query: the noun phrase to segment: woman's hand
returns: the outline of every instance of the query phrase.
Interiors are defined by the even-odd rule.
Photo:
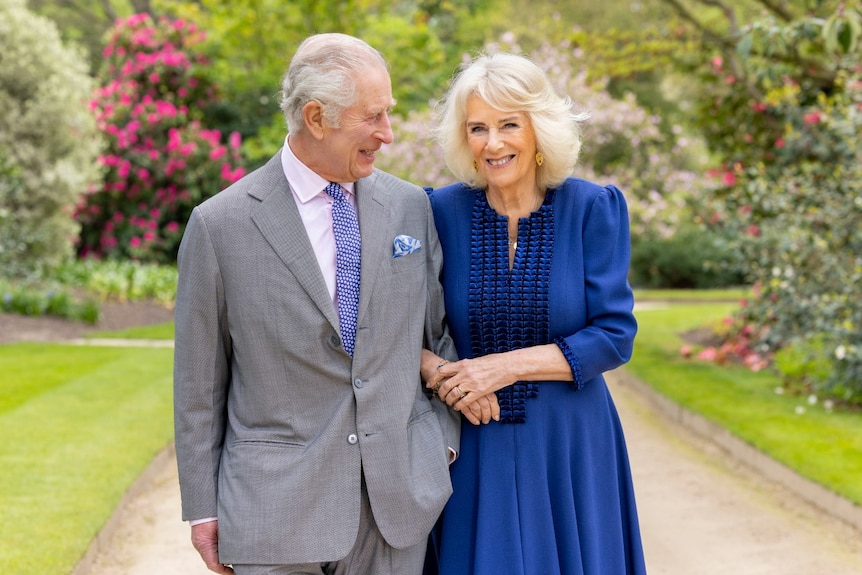
[[[438,396],[457,411],[464,413],[472,410],[477,403],[484,409],[483,399],[493,396],[496,405],[496,391],[519,381],[571,381],[573,377],[571,369],[565,357],[555,343],[541,345],[452,362],[439,366],[436,382]],[[495,419],[499,419],[499,406],[497,405]]]
[[[431,389],[434,393],[439,395],[440,388],[448,377],[442,371],[445,366],[451,363],[426,349],[424,349],[420,369],[422,378],[427,388]],[[484,397],[478,398],[463,410],[459,410],[469,422],[475,425],[488,423],[492,420],[499,421],[500,411],[496,395],[490,394]]]
[[[438,397],[457,411],[464,411],[484,398],[493,396],[496,404],[495,391],[516,382],[502,358],[502,354],[491,354],[491,355],[444,364],[439,367],[439,381],[437,391]],[[499,418],[499,405],[497,409],[495,420]]]

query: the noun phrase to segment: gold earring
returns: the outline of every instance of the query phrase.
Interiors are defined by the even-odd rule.
[[[474,171],[478,172],[478,162],[475,160],[473,160],[473,163]]]
[[[541,167],[543,165],[544,161],[544,157],[540,151],[536,155],[536,162],[537,166]]]

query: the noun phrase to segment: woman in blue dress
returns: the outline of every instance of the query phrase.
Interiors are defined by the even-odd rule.
[[[463,422],[460,451],[451,467],[454,491],[432,536],[427,573],[446,575],[642,575],[645,570],[629,462],[620,421],[602,374],[629,360],[636,331],[631,288],[627,282],[630,248],[627,206],[620,190],[571,177],[580,147],[578,124],[583,118],[573,113],[570,100],[557,94],[541,69],[524,57],[503,53],[478,57],[458,74],[442,103],[437,134],[450,169],[461,182],[429,193],[444,255],[443,282],[448,321],[461,361],[447,363],[426,351],[422,377],[439,398],[479,423]]]

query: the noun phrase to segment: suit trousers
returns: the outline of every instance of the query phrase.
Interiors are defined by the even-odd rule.
[[[372,513],[363,475],[362,484],[360,519],[357,539],[352,549],[347,556],[336,561],[289,565],[252,565],[244,564],[232,565],[236,575],[422,575],[427,544],[425,540],[413,546],[402,549],[395,549],[385,541],[378,528]]]

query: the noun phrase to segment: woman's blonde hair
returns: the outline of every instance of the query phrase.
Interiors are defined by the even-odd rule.
[[[534,130],[538,151],[545,159],[537,171],[537,184],[541,190],[558,186],[571,175],[577,162],[581,145],[579,124],[588,115],[573,113],[571,98],[557,94],[543,70],[526,57],[509,53],[481,54],[462,67],[453,80],[449,90],[436,106],[437,124],[433,134],[442,148],[447,166],[457,179],[478,187],[485,187],[488,183],[474,167],[473,158],[467,139],[466,111],[469,98],[475,95],[493,108],[506,112],[522,112],[528,116]]]

